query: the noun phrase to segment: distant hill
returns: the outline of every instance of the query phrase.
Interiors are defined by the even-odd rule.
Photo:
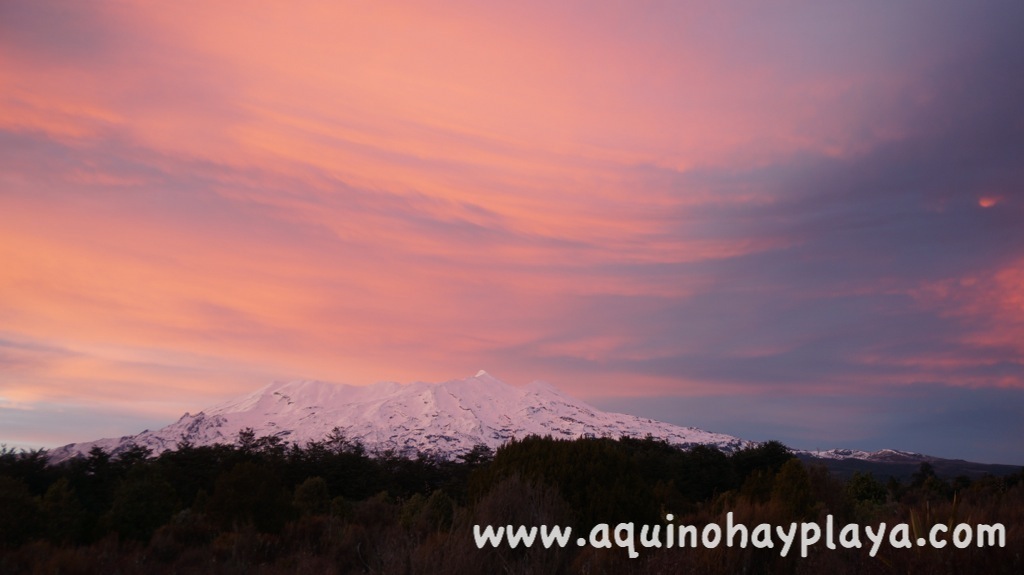
[[[816,456],[813,452],[797,452],[796,455],[807,464],[823,464],[837,477],[847,479],[856,472],[871,473],[876,479],[884,481],[889,477],[894,477],[902,481],[908,480],[920,467],[921,462],[929,462],[938,477],[946,479],[964,476],[974,479],[987,474],[997,476],[1008,475],[1022,471],[1024,467],[1012,465],[975,463],[957,459],[946,459],[914,454],[903,459],[859,458],[854,456],[841,458]]]

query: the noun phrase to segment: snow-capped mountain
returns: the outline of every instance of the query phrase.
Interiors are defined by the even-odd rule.
[[[833,449],[829,450],[817,450],[813,451],[797,450],[793,453],[806,455],[820,459],[840,460],[845,459],[857,459],[867,461],[887,463],[917,463],[938,460],[937,458],[918,453],[889,449],[883,449],[875,452],[847,449]]]
[[[623,414],[604,412],[561,393],[551,385],[536,381],[524,387],[510,386],[482,370],[473,377],[441,383],[402,384],[386,382],[364,387],[311,381],[277,382],[240,398],[222,403],[194,415],[187,413],[176,422],[156,431],[146,430],[136,435],[72,444],[50,451],[51,461],[57,462],[86,453],[96,445],[113,455],[133,444],[148,447],[156,454],[176,447],[182,440],[198,445],[235,442],[240,431],[251,427],[256,437],[276,436],[291,444],[324,439],[337,426],[349,440],[361,442],[369,452],[391,450],[403,454],[426,452],[449,456],[465,453],[478,443],[494,448],[511,439],[536,434],[561,438],[630,436],[642,438],[650,435],[678,446],[712,445],[728,453],[751,443],[734,437]]]

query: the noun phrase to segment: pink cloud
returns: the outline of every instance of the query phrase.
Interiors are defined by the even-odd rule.
[[[517,382],[544,376],[583,393],[638,394],[685,390],[742,389],[755,369],[727,375],[639,365],[675,365],[710,356],[753,361],[799,352],[820,330],[758,338],[718,317],[744,313],[754,324],[788,302],[780,293],[810,301],[908,293],[902,278],[871,276],[821,285],[789,277],[782,288],[773,283],[772,255],[799,253],[809,260],[781,261],[800,272],[816,254],[799,250],[822,236],[818,214],[843,207],[815,204],[816,187],[801,208],[775,180],[774,171],[854,162],[882,146],[911,138],[921,119],[912,112],[942,99],[926,72],[969,42],[954,37],[945,49],[927,50],[944,29],[917,26],[914,10],[897,10],[882,19],[853,6],[801,10],[586,3],[493,5],[470,2],[434,6],[384,3],[291,6],[229,2],[188,6],[122,3],[68,16],[43,8],[19,8],[0,29],[0,187],[0,338],[69,351],[20,368],[17,382],[1,382],[22,400],[83,397],[87,387],[103,398],[152,397],[158,403],[180,392],[213,398],[260,383],[246,377],[304,376],[363,383],[384,379],[444,379],[485,367]],[[975,322],[963,345],[1020,351],[1019,265],[1013,264],[964,287],[962,270],[913,294],[929,313]],[[959,351],[893,357],[852,350],[849,361],[894,368],[871,381],[907,381],[940,375],[943,367],[976,365]],[[991,213],[1014,205],[1000,186],[974,201]],[[816,389],[865,381],[859,373],[837,373]],[[760,267],[739,279],[728,272],[738,260]],[[810,220],[807,230],[794,225],[786,209]],[[714,298],[741,295],[727,306]]]

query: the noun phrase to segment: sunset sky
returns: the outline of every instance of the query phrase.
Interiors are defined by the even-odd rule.
[[[0,444],[30,448],[136,433],[278,380],[311,379],[348,383],[439,381],[468,377],[482,368],[513,385],[541,379],[598,407],[801,448],[895,448],[978,461],[1024,464],[1024,30],[1022,2],[96,2],[0,0]]]

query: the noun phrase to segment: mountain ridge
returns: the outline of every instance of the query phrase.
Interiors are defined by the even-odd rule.
[[[450,458],[468,452],[480,443],[494,449],[510,440],[536,434],[568,439],[583,437],[655,437],[677,446],[710,445],[728,453],[757,444],[736,437],[625,414],[605,412],[567,395],[551,384],[537,380],[523,386],[510,386],[482,369],[473,376],[439,383],[412,383],[382,382],[364,387],[310,380],[278,381],[192,414],[187,412],[175,422],[156,430],[145,430],[137,434],[70,444],[49,451],[51,464],[86,455],[95,446],[115,456],[133,445],[149,448],[156,456],[185,442],[194,445],[235,444],[241,431],[251,429],[256,437],[272,436],[301,446],[327,438],[336,428],[350,441],[360,443],[370,453],[390,452],[408,456],[424,453]],[[864,465],[915,466],[921,463],[956,462],[917,453],[888,449],[872,452],[852,449],[810,450],[792,449],[796,456],[837,469]]]
[[[569,396],[548,383],[535,381],[521,387],[510,386],[482,369],[472,377],[437,383],[409,383],[383,382],[366,386],[327,383],[313,380],[275,382],[247,394],[219,403],[194,415],[186,412],[179,420],[158,430],[120,437],[70,444],[50,451],[50,460],[56,463],[85,453],[97,446],[115,455],[133,444],[148,448],[156,455],[187,441],[195,446],[235,442],[242,429],[252,429],[257,436],[275,436],[290,444],[322,440],[337,427],[350,441],[358,441],[371,452],[391,451],[405,455],[427,453],[448,457],[465,453],[481,443],[495,449],[511,439],[534,435],[549,435],[568,439],[582,437],[657,437],[677,446],[712,445],[728,453],[753,443],[731,436],[624,414],[605,412]]]

